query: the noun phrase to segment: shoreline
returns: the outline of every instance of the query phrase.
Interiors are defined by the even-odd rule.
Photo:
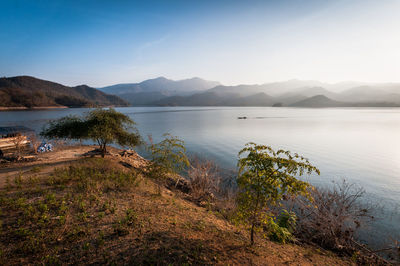
[[[21,110],[39,110],[44,109],[42,110],[51,109],[65,109],[70,107],[64,106],[39,106],[37,107],[0,107],[0,111],[4,111]]]
[[[77,107],[59,106],[38,106],[27,108],[29,107],[1,107],[0,105],[0,111],[16,111],[20,110],[24,111],[39,110],[60,109],[64,109],[83,108],[105,108],[132,107],[130,106],[116,106],[112,105],[110,106],[81,106]]]

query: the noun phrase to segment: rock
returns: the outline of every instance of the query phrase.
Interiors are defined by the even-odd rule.
[[[207,206],[207,202],[205,201],[201,201],[197,204],[201,207],[206,207]]]
[[[181,177],[177,177],[179,178],[168,178],[168,187],[173,188],[175,188],[185,193],[189,193],[191,190],[190,183],[185,179]]]

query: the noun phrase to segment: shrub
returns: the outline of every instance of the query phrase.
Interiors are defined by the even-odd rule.
[[[209,160],[205,160],[198,157],[192,157],[191,160],[190,166],[187,173],[190,186],[191,195],[198,201],[207,200],[213,199],[216,194],[220,192],[220,182],[221,178],[220,175],[219,170],[215,163]]]
[[[350,184],[344,180],[340,183],[335,183],[331,189],[315,189],[310,191],[314,200],[311,205],[307,199],[303,198],[299,198],[295,200],[295,204],[298,215],[297,235],[307,241],[313,242],[325,248],[336,250],[347,250],[351,253],[354,247],[354,240],[355,232],[364,224],[373,218],[370,213],[371,209],[360,202],[365,193],[363,189],[354,184]]]
[[[307,189],[311,186],[307,183],[299,180],[295,176],[300,176],[306,173],[310,174],[313,172],[319,173],[318,169],[310,164],[308,160],[296,154],[292,154],[288,151],[279,150],[275,152],[270,146],[259,145],[252,143],[248,143],[245,148],[239,152],[239,160],[238,165],[239,169],[239,173],[237,181],[238,185],[238,212],[237,221],[249,227],[251,243],[254,244],[254,233],[264,227],[272,224],[273,213],[270,211],[270,207],[280,204],[285,195],[301,195],[310,198],[310,195]]]
[[[151,163],[149,167],[149,174],[154,178],[158,179],[162,179],[166,178],[170,174],[177,174],[183,171],[187,167],[189,166],[189,161],[186,155],[186,149],[183,141],[176,137],[169,134],[165,134],[162,136],[166,137],[161,142],[154,144],[150,136],[150,144],[148,148],[151,154]]]
[[[274,217],[269,217],[269,219],[267,223],[267,235],[270,240],[281,243],[285,243],[293,239],[293,235],[296,225],[296,216],[294,212],[290,212],[286,210],[283,210],[283,211],[276,221],[275,221]]]

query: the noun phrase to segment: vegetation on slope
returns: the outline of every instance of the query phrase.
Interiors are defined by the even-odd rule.
[[[1,213],[2,229],[0,233],[0,254],[2,261],[8,264],[65,264],[163,264],[267,264],[294,263],[328,265],[336,264],[340,265],[349,264],[330,253],[309,247],[300,247],[292,244],[282,245],[263,241],[251,249],[247,244],[248,238],[243,231],[210,209],[200,207],[184,199],[184,195],[177,191],[172,191],[165,188],[159,193],[158,186],[139,169],[124,166],[114,158],[88,158],[57,169],[48,176],[39,179],[40,168],[34,168],[10,181],[6,187],[1,190]]]
[[[35,78],[28,76],[16,76],[18,77],[0,78],[0,107],[25,107],[29,108],[36,107],[59,106],[76,107],[103,106],[125,106],[129,105],[125,101],[118,97],[113,95],[109,95],[98,90],[84,85],[73,87],[66,86],[56,83]]]

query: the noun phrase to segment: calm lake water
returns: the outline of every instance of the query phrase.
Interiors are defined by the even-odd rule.
[[[246,143],[250,141],[296,152],[306,157],[321,170],[321,176],[312,176],[304,179],[318,186],[330,186],[332,180],[340,180],[344,178],[363,187],[367,192],[367,199],[382,206],[385,210],[385,218],[379,220],[373,225],[373,229],[365,239],[369,242],[378,238],[384,241],[390,238],[381,238],[382,234],[389,235],[393,238],[399,240],[400,224],[400,108],[336,108],[318,109],[254,107],[128,107],[116,109],[133,118],[142,136],[152,135],[155,141],[161,139],[161,135],[167,132],[180,137],[185,141],[188,151],[197,153],[203,156],[216,161],[225,168],[235,168],[238,152]],[[72,114],[81,114],[89,109],[55,109],[49,110],[0,112],[0,126],[23,125],[39,131],[48,120]],[[248,119],[237,119],[244,116]]]

